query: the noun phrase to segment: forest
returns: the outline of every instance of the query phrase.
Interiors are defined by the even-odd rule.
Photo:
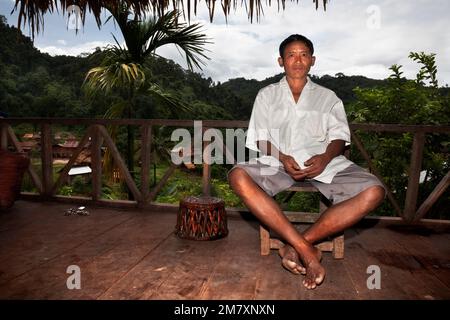
[[[88,98],[82,87],[83,82],[88,71],[99,64],[103,57],[101,48],[90,54],[82,54],[77,57],[71,56],[51,56],[36,49],[30,38],[23,35],[16,27],[8,25],[5,17],[0,15],[0,111],[11,117],[26,115],[30,117],[103,117],[111,101],[102,99],[94,100]],[[283,74],[278,74],[261,81],[253,79],[237,78],[221,83],[216,83],[210,78],[205,78],[199,73],[184,69],[172,61],[159,57],[149,57],[153,60],[148,65],[151,69],[152,80],[171,94],[178,94],[192,109],[187,113],[182,110],[172,110],[162,107],[150,98],[145,96],[140,96],[135,111],[135,117],[140,118],[227,119],[245,120],[249,119],[254,99],[259,89],[280,79]],[[319,77],[313,75],[312,79],[317,83],[335,91],[345,104],[355,101],[354,87],[371,88],[382,84],[385,80],[375,80],[360,76],[347,76],[340,74],[334,76],[327,75]]]

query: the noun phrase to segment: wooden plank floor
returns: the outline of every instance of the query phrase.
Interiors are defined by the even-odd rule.
[[[324,253],[323,264],[328,273],[323,284],[315,290],[306,290],[301,284],[302,276],[292,275],[281,267],[279,258],[275,252],[268,256],[260,257],[257,222],[231,217],[228,222],[229,234],[226,238],[214,241],[192,241],[179,239],[173,234],[177,214],[96,208],[89,208],[90,216],[64,216],[64,211],[73,206],[64,204],[18,201],[10,211],[0,213],[0,299],[240,299],[263,299],[288,300],[321,299],[450,299],[450,234],[447,227],[443,232],[428,228],[413,228],[398,226],[365,228],[357,227],[346,232],[345,260],[334,260],[329,253]],[[367,267],[375,264],[381,269],[381,289],[367,289]],[[78,265],[81,271],[81,289],[68,290],[66,283],[70,274],[65,272],[70,265]]]

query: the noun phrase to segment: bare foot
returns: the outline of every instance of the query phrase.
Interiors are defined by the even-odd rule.
[[[280,256],[282,259],[282,266],[289,271],[295,274],[306,274],[306,268],[302,265],[300,261],[297,253],[291,245],[287,244],[280,248],[278,252]]]
[[[313,289],[322,283],[325,277],[325,270],[320,263],[321,254],[320,250],[316,248],[312,248],[313,251],[303,253],[302,260],[306,269],[306,275],[303,281],[304,286],[308,289]]]

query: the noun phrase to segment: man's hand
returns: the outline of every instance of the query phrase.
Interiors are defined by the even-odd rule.
[[[306,178],[313,178],[317,176],[322,173],[325,168],[331,160],[331,158],[325,153],[317,155],[316,155],[307,160],[304,164],[305,164],[306,168],[300,171],[304,174]]]
[[[306,176],[305,174],[298,164],[292,156],[280,154],[279,160],[283,165],[287,173],[295,180],[301,180],[305,178]]]

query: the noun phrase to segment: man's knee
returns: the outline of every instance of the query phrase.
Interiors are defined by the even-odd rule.
[[[246,178],[249,177],[247,173],[244,169],[238,167],[234,167],[228,174],[228,180],[231,187],[236,191],[240,188],[245,181]]]
[[[364,192],[364,198],[365,202],[370,209],[372,210],[379,206],[383,201],[385,197],[385,189],[381,186],[378,185],[370,187]]]

